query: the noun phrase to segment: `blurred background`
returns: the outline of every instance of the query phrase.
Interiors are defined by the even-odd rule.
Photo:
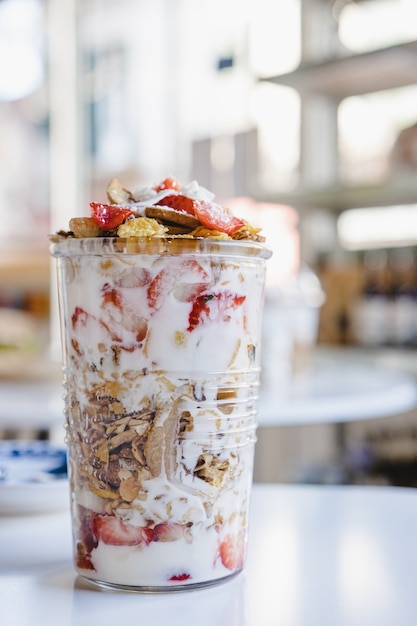
[[[51,436],[50,426],[13,417],[17,410],[11,403],[23,384],[31,385],[27,411],[35,414],[38,395],[60,379],[58,338],[53,269],[48,254],[48,233],[67,227],[69,217],[87,214],[89,200],[104,200],[107,181],[117,176],[128,189],[155,183],[170,174],[187,183],[193,179],[214,191],[219,200],[263,228],[275,255],[269,264],[264,326],[264,387],[278,413],[303,398],[313,409],[317,399],[310,389],[316,375],[324,389],[312,423],[279,419],[260,428],[256,479],[289,482],[357,482],[413,485],[417,484],[417,422],[414,407],[402,399],[389,411],[375,403],[371,421],[346,405],[358,397],[358,382],[346,380],[346,372],[366,370],[373,382],[378,367],[389,367],[395,384],[400,373],[417,375],[417,24],[413,0],[117,0],[0,0],[0,401],[3,406],[0,428],[3,436]],[[334,394],[335,420],[320,419],[320,403],[335,381],[325,376],[341,367]],[[47,406],[62,434],[60,407],[54,389]],[[371,391],[379,395],[378,380]]]

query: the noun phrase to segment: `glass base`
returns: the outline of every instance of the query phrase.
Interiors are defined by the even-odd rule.
[[[217,579],[195,583],[189,583],[185,584],[181,583],[163,586],[127,585],[112,583],[96,580],[80,574],[79,575],[84,581],[103,590],[121,592],[139,593],[148,594],[157,594],[177,592],[184,592],[192,590],[201,589],[220,585],[234,578],[240,574],[242,569],[227,576]]]

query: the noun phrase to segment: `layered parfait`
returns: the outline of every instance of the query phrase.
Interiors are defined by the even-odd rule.
[[[91,202],[91,216],[71,219],[68,230],[52,236],[51,252],[58,260],[60,304],[64,357],[64,381],[76,570],[83,576],[105,585],[156,590],[210,584],[239,572],[244,566],[247,537],[248,503],[251,483],[260,367],[260,323],[263,299],[265,261],[270,254],[257,230],[215,202],[212,194],[195,183],[185,186],[170,177],[157,185],[131,193],[114,179],[107,188],[108,203]]]

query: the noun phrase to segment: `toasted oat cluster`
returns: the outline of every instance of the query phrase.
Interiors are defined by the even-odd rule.
[[[88,411],[80,410],[78,403],[74,403],[70,420],[75,426],[70,430],[78,435],[73,438],[72,446],[78,451],[75,455],[79,460],[77,468],[77,482],[101,499],[105,513],[111,514],[118,510],[132,506],[140,507],[140,500],[147,501],[147,490],[143,484],[154,478],[158,478],[165,470],[173,477],[179,468],[172,466],[172,462],[169,444],[174,447],[183,438],[185,433],[193,430],[193,416],[185,410],[179,415],[175,406],[169,416],[161,422],[160,411],[150,404],[141,408],[133,414],[126,411],[118,398],[120,391],[118,383],[107,383],[94,387],[90,395]],[[217,488],[227,483],[233,483],[239,472],[232,459],[204,451],[197,457],[194,467],[189,467],[187,471],[196,477]]]
[[[159,184],[141,189],[134,193],[128,190],[116,179],[111,180],[107,188],[108,203],[90,202],[91,217],[75,217],[70,220],[69,231],[59,231],[58,237],[70,237],[83,238],[109,236],[125,238],[162,237],[207,238],[225,240],[230,239],[264,241],[259,231],[244,220],[233,215],[230,211],[214,201],[214,196],[195,182],[185,186],[172,178],[167,178]]]

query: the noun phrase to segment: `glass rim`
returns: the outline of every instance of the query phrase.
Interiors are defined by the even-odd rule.
[[[201,255],[253,258],[263,260],[269,259],[273,251],[264,243],[251,240],[227,240],[204,238],[168,237],[139,237],[131,238],[109,237],[87,238],[74,238],[74,237],[51,239],[50,254],[55,257],[91,256],[138,255],[168,255]]]

